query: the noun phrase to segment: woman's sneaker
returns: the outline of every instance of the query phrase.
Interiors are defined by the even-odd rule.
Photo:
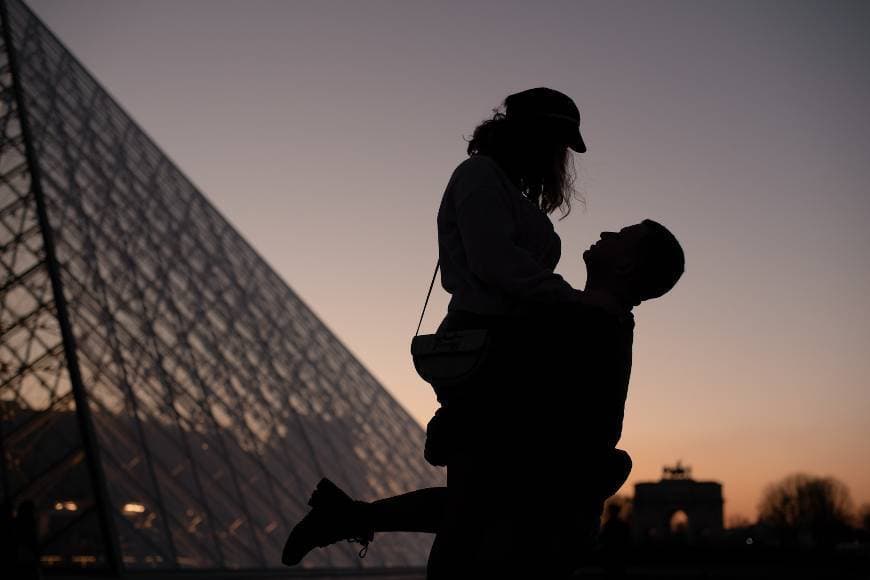
[[[367,518],[368,503],[354,500],[328,479],[324,478],[318,483],[308,503],[312,509],[292,530],[285,544],[281,560],[285,565],[292,566],[298,564],[306,554],[316,547],[324,547],[342,540],[354,541],[363,544],[359,554],[363,558],[367,551],[369,542],[373,540],[374,532]]]

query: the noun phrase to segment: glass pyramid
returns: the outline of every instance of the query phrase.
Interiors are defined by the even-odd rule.
[[[0,431],[3,499],[11,505],[34,502],[42,567],[122,570],[249,569],[280,568],[280,551],[289,528],[307,511],[307,497],[321,475],[330,477],[357,498],[372,499],[442,483],[441,475],[421,458],[424,432],[161,151],[20,0],[0,0],[3,36],[0,53]],[[432,538],[421,534],[379,534],[363,561],[349,543],[314,552],[304,565],[322,568],[423,566]]]

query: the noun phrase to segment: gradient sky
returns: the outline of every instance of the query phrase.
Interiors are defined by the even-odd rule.
[[[727,518],[738,514],[752,518],[765,485],[796,471],[835,476],[849,485],[856,504],[870,501],[870,273],[870,34],[870,4],[859,2],[367,2],[30,0],[29,4],[241,233],[422,425],[437,406],[431,390],[414,372],[408,348],[436,259],[435,214],[449,174],[465,156],[463,139],[508,93],[541,85],[563,90],[579,103],[588,154],[575,156],[580,190],[588,202],[555,224],[564,244],[558,271],[579,288],[585,280],[580,254],[603,231],[651,217],[669,226],[683,242],[687,257],[686,274],[672,294],[637,308],[634,367],[621,445],[636,461],[625,494],[634,482],[659,479],[662,465],[681,459],[693,467],[695,478],[723,481]],[[433,292],[423,331],[434,330],[447,305],[444,290]]]

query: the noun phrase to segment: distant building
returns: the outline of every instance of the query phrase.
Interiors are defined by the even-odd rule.
[[[636,483],[633,504],[633,520],[634,536],[638,542],[676,542],[690,544],[700,544],[722,533],[723,527],[723,507],[722,484],[712,481],[696,481],[691,478],[691,468],[678,462],[674,467],[664,466],[662,478],[659,482]]]

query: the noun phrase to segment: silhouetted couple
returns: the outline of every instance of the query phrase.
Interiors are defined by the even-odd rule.
[[[624,483],[632,466],[628,454],[615,448],[620,437],[630,372],[635,305],[668,292],[683,273],[684,253],[672,233],[651,219],[604,234],[582,255],[588,272],[585,288],[578,291],[553,271],[561,255],[561,242],[546,214],[570,204],[569,148],[580,153],[587,149],[579,132],[579,112],[569,96],[542,87],[511,95],[505,101],[505,110],[477,127],[467,149],[470,156],[451,175],[438,212],[438,237],[442,284],[452,297],[439,331],[487,327],[492,339],[486,364],[469,382],[448,389],[435,387],[441,407],[427,428],[427,456],[442,456],[447,467],[447,486],[423,489],[369,503],[353,500],[328,480],[322,480],[310,499],[311,510],[289,535],[283,555],[284,564],[296,564],[313,548],[352,538],[367,546],[377,531],[411,531],[436,533],[427,568],[427,578],[557,578],[569,576],[595,541],[604,501]]]
[[[615,447],[620,435],[631,364],[633,304],[664,293],[682,272],[682,252],[673,236],[656,222],[648,221],[606,234],[584,254],[587,266],[586,302],[528,305],[523,312],[508,317],[486,317],[458,311],[449,313],[442,325],[446,329],[491,327],[494,336],[493,353],[480,381],[440,395],[445,422],[439,445],[448,445],[448,487],[430,488],[370,503],[355,502],[325,481],[314,494],[312,510],[290,535],[285,553],[285,563],[296,563],[310,548],[348,538],[370,540],[378,531],[423,531],[437,534],[429,562],[429,578],[458,578],[475,572],[494,577],[525,574],[534,579],[569,574],[595,538],[604,501],[626,480],[631,461]],[[522,361],[540,356],[542,351],[553,363],[549,369],[529,371]]]

